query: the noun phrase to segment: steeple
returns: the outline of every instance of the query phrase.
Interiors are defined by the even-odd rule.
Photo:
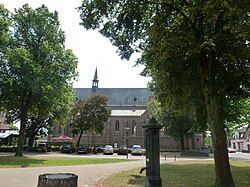
[[[92,92],[95,93],[97,92],[98,86],[98,81],[99,83],[97,72],[97,66],[96,68],[94,78],[92,81]]]

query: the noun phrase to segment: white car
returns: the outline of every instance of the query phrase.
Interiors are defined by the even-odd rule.
[[[107,145],[104,147],[103,154],[112,154],[113,156],[114,151],[113,147],[111,146],[113,145]]]
[[[131,155],[142,155],[143,154],[142,147],[139,145],[133,145],[131,152]]]

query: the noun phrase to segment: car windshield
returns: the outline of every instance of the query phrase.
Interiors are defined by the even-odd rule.
[[[141,149],[141,146],[133,146],[133,149]]]
[[[110,145],[106,145],[105,148],[110,149],[112,149],[112,146]]]
[[[141,149],[141,147],[134,147],[134,149]]]

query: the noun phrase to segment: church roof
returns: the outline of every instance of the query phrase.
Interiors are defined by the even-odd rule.
[[[108,105],[146,105],[146,104],[150,97],[152,93],[149,89],[145,88],[97,88],[97,89],[96,93],[102,95],[106,96],[108,99]],[[79,99],[87,99],[92,93],[91,88],[75,88],[76,96]]]

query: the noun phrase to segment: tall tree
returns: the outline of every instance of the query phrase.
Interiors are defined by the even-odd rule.
[[[26,132],[26,136],[28,139],[28,147],[31,148],[33,147],[34,140],[36,136],[43,135],[48,135],[49,132],[51,128],[55,125],[66,125],[70,116],[69,113],[72,100],[73,96],[74,96],[71,87],[66,87],[59,90],[52,90],[50,91],[55,91],[57,95],[60,95],[60,97],[44,97],[40,98],[39,104],[37,106],[38,108],[31,113],[28,118],[27,128]],[[51,96],[54,93],[50,93]]]
[[[27,122],[31,113],[39,109],[39,104],[46,100],[46,98],[61,98],[61,88],[70,87],[70,81],[76,74],[76,69],[77,61],[71,50],[66,50],[64,45],[65,39],[64,31],[60,30],[57,12],[49,12],[48,8],[44,5],[34,10],[26,4],[20,9],[16,9],[14,14],[11,16],[13,23],[11,26],[11,37],[10,44],[4,54],[4,60],[1,61],[0,84],[1,89],[0,96],[1,102],[7,111],[11,111],[20,121],[20,131],[18,141],[18,147],[16,152],[16,156],[22,156]]]
[[[197,124],[197,120],[193,114],[191,109],[189,112],[178,111],[178,110],[174,111],[173,109],[164,107],[161,106],[161,103],[156,100],[155,95],[153,95],[147,105],[147,108],[150,114],[156,118],[158,122],[164,126],[164,134],[168,135],[174,138],[180,142],[180,147],[181,151],[185,151],[184,138],[188,138],[196,133],[201,132],[205,132],[203,131],[207,128],[205,124]]]
[[[3,54],[6,49],[7,48],[10,37],[9,32],[9,28],[11,24],[11,21],[8,10],[1,4],[0,5],[0,58],[1,64],[4,59],[3,58]],[[0,110],[2,109],[2,105],[0,103]],[[0,68],[1,69],[2,69],[1,65]],[[1,80],[1,76],[0,78]]]
[[[79,137],[77,142],[77,146],[78,148],[81,140],[82,134],[86,131],[93,133],[102,133],[102,132],[104,128],[104,122],[106,122],[111,113],[111,109],[107,107],[107,99],[105,96],[97,95],[96,94],[91,96],[86,100],[78,100],[76,101],[72,110],[72,120],[71,125],[73,130],[71,131],[75,134],[79,134]]]
[[[146,65],[146,73],[152,76],[153,80],[163,97],[166,98],[165,93],[170,93],[174,89],[180,94],[182,84],[186,90],[199,90],[189,93],[200,93],[204,100],[204,105],[206,109],[213,140],[216,177],[215,186],[235,186],[230,169],[226,143],[225,126],[225,118],[228,114],[231,103],[236,102],[242,98],[249,97],[249,53],[249,38],[250,34],[249,23],[249,14],[250,2],[243,0],[232,1],[228,0],[203,1],[199,0],[160,0],[156,1],[152,0],[124,1],[84,0],[79,10],[81,14],[82,24],[86,29],[98,29],[105,36],[111,39],[112,43],[118,47],[118,51],[122,58],[129,58],[134,51],[142,51],[142,57],[138,62]],[[193,94],[186,94],[183,100],[187,102],[188,96]],[[202,99],[199,99],[199,103],[202,103]],[[164,84],[165,82],[173,84]]]
[[[181,116],[177,113],[171,112],[170,111],[166,113],[164,114],[166,115],[162,116],[164,123],[165,121],[164,128],[165,126],[164,130],[165,134],[169,135],[173,137],[177,140],[179,140],[180,144],[181,151],[185,151],[184,137],[189,138],[196,133],[195,132],[193,129],[193,128],[195,125],[195,121],[193,116]]]

